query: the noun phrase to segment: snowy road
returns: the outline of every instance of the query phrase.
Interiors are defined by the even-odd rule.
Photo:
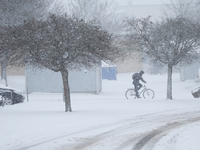
[[[83,150],[81,149],[88,150],[113,149],[118,150],[151,150],[156,142],[164,135],[170,132],[170,130],[195,122],[200,120],[200,111],[197,112],[191,112],[179,113],[175,112],[175,114],[170,114],[163,112],[148,114],[136,117],[131,120],[127,120],[123,122],[94,127],[90,129],[84,131],[80,131],[80,133],[73,138],[77,141],[71,145],[68,144],[60,149],[65,150]],[[100,133],[97,135],[89,135],[94,130],[98,130]],[[81,132],[88,132],[88,137],[81,137]],[[111,130],[104,130],[104,128],[108,129],[109,126]],[[105,144],[108,143],[108,145]]]
[[[181,128],[180,127],[194,122],[198,122],[200,119],[200,111],[189,112],[187,111],[183,113],[176,110],[171,110],[169,111],[164,111],[153,113],[143,115],[135,117],[129,120],[125,120],[121,122],[117,122],[90,127],[87,128],[80,131],[68,133],[68,134],[57,137],[50,139],[21,148],[19,150],[24,150],[39,149],[36,147],[42,147],[43,144],[50,142],[59,140],[63,138],[71,142],[56,148],[62,150],[99,150],[103,149],[124,150],[152,150],[156,142],[165,135],[166,135],[173,129]]]

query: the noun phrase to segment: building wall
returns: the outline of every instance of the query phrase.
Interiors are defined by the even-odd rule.
[[[26,84],[28,92],[28,93],[37,92],[44,92],[61,93],[63,92],[63,88],[62,77],[60,73],[61,72],[54,72],[48,69],[34,71],[30,68],[29,68],[27,69],[26,70]],[[92,70],[89,70],[83,69],[79,71],[69,71],[69,80],[70,92],[83,92],[98,93],[102,90],[101,71],[101,67]]]
[[[23,67],[12,67],[12,69],[9,65],[7,68],[7,75],[12,76],[16,76],[21,75],[19,76],[25,75],[25,68]],[[1,69],[0,70],[0,75],[1,73]],[[1,67],[1,64],[0,66]]]
[[[137,72],[142,70],[143,68],[143,58],[142,53],[138,52],[132,52],[129,57],[128,55],[124,60],[123,62],[119,62],[116,64],[117,68],[117,72],[120,73],[133,72]]]
[[[162,18],[164,14],[163,9],[167,10],[167,7],[168,6],[160,4],[162,5],[132,5],[122,6],[118,7],[117,12],[122,15],[134,17],[138,18],[142,18],[146,17],[151,16],[152,19],[155,20],[161,19],[161,16]]]
[[[191,65],[185,66],[184,66],[181,68],[180,77],[182,81],[190,79],[195,79],[197,76],[198,70],[200,67],[200,62],[198,62]]]
[[[123,63],[118,63],[117,66],[117,72],[120,73],[133,72],[137,72],[143,69],[143,62],[142,64],[141,60],[128,58],[127,59],[122,62]]]

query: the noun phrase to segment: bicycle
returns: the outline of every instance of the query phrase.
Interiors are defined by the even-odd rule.
[[[139,97],[142,93],[143,98],[148,99],[153,99],[155,95],[153,90],[148,88],[144,85],[143,85],[140,90],[139,95]],[[137,97],[136,96],[135,89],[133,88],[129,88],[125,93],[126,98],[129,99],[136,99]]]

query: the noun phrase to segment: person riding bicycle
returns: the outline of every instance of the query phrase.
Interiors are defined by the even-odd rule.
[[[142,71],[141,71],[138,73],[134,73],[132,77],[133,81],[133,83],[136,95],[137,98],[141,98],[139,95],[139,91],[138,93],[139,89],[143,86],[142,85],[139,81],[141,80],[142,82],[147,83],[142,77],[142,76],[144,73],[143,69]]]

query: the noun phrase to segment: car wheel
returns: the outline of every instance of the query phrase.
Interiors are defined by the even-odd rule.
[[[6,97],[4,99],[4,104],[7,105],[12,105],[12,100],[10,98]]]

